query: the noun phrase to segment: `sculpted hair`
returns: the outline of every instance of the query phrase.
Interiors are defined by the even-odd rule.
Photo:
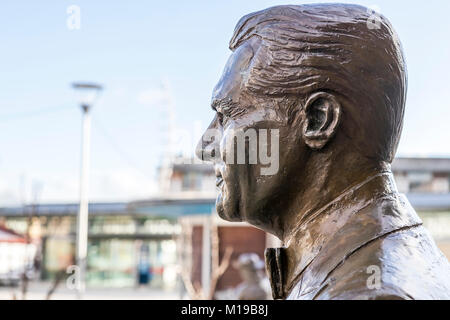
[[[234,50],[241,44],[253,36],[260,37],[261,42],[252,60],[245,86],[254,93],[275,96],[294,96],[299,102],[300,109],[303,97],[316,91],[330,92],[342,98],[344,119],[341,129],[365,156],[379,160],[391,162],[395,154],[402,129],[407,83],[406,67],[400,42],[389,21],[379,14],[373,22],[372,12],[363,6],[323,4],[321,5],[279,6],[246,15],[238,22],[230,43],[230,49]],[[368,22],[376,23],[371,26]]]

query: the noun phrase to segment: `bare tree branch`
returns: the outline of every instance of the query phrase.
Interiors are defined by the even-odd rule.
[[[55,292],[61,281],[64,278],[65,274],[65,270],[60,270],[56,275],[51,287],[49,289],[46,296],[46,300],[50,300],[54,292]]]
[[[202,299],[206,299],[210,300],[214,299],[215,294],[218,281],[228,268],[230,264],[231,258],[233,251],[232,247],[227,247],[221,261],[220,262],[219,254],[220,248],[218,227],[216,223],[214,223],[214,217],[210,217],[212,223],[203,225],[204,229],[208,225],[210,226],[211,246],[211,278],[209,291],[207,296],[205,296],[203,288],[201,284],[197,282],[192,284],[191,275],[191,268],[183,268],[180,271],[181,278],[190,297],[195,300]],[[202,257],[206,259],[210,257]]]

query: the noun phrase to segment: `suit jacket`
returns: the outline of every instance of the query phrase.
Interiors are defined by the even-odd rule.
[[[359,185],[352,188],[310,218],[309,222],[300,226],[286,248],[266,249],[266,266],[271,282],[274,299],[450,299],[450,266],[448,260],[440,251],[406,198],[398,193],[391,173],[384,173],[371,177]]]

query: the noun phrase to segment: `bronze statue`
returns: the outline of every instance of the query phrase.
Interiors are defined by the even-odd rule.
[[[284,248],[266,249],[266,265],[275,299],[450,299],[450,269],[448,261],[439,250],[405,197],[398,193],[390,168],[401,134],[407,86],[407,72],[400,42],[390,23],[382,16],[378,16],[378,24],[369,24],[372,13],[362,6],[338,4],[278,6],[244,16],[237,24],[229,47],[233,51],[222,76],[213,93],[212,106],[217,114],[197,147],[197,157],[214,162],[219,192],[216,204],[218,214],[228,221],[245,221],[275,235],[283,241]],[[255,160],[254,132],[266,138],[268,129],[277,138],[258,146],[266,151],[270,145],[272,159],[277,156],[276,171],[270,175],[263,172],[268,162]],[[246,162],[235,162],[233,149],[243,135]]]

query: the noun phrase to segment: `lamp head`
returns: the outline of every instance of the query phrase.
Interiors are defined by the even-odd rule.
[[[82,107],[84,111],[87,111],[96,101],[99,96],[100,93],[103,88],[101,85],[93,83],[92,83],[77,82],[72,84],[72,87],[76,90],[78,97],[79,102]]]

